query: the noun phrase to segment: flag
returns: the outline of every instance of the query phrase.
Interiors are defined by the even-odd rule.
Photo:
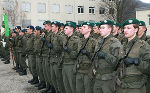
[[[5,33],[5,36],[9,36],[9,29],[8,20],[8,16],[5,14],[4,13],[3,20],[1,30],[1,35],[2,37]]]

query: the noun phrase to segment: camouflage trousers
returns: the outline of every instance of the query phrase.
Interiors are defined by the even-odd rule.
[[[36,69],[36,59],[35,55],[28,55],[28,62],[30,73],[31,73],[33,77],[38,77]]]
[[[42,66],[43,70],[43,73],[45,82],[50,84],[51,85],[52,85],[51,80],[50,68],[50,64],[49,57],[47,56],[43,56],[42,63],[43,68]]]
[[[51,63],[51,76],[52,82],[57,92],[58,91],[61,93],[66,93],[65,90],[63,82],[62,71],[61,69],[58,69],[58,67],[57,63]]]
[[[43,70],[42,61],[42,57],[41,57],[38,55],[36,55],[36,70],[39,77],[40,82],[41,81],[46,81],[44,79]]]
[[[94,88],[93,89],[94,93],[113,93],[111,89],[111,84],[112,80],[105,80],[95,79]]]
[[[64,64],[62,69],[63,81],[65,87],[66,93],[76,93],[76,77],[74,73],[73,72],[74,64]]]
[[[76,93],[93,93],[93,81],[91,81],[87,74],[77,72],[76,79]]]

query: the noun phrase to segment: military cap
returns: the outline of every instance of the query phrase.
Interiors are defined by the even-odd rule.
[[[95,26],[100,26],[100,23],[98,22],[93,25]]]
[[[54,21],[50,24],[54,24],[59,27],[61,26],[60,23],[61,22],[55,21]]]
[[[113,25],[114,24],[113,21],[109,20],[103,20],[105,21],[101,21],[100,24],[101,25],[108,24],[109,25]]]
[[[16,26],[15,29],[20,29],[21,31],[21,26]]]
[[[20,31],[23,32],[25,33],[26,31],[26,29],[23,29],[23,30]]]
[[[34,26],[31,25],[29,26],[26,27],[33,30],[35,29]]]
[[[65,26],[69,26],[75,28],[76,28],[76,23],[71,21],[69,23],[68,21],[65,25]]]
[[[87,25],[93,27],[94,25],[94,23],[90,22],[84,22],[83,21],[82,26],[85,25]]]
[[[64,23],[60,23],[60,26],[64,26]]]
[[[143,21],[139,21],[139,26],[146,26],[145,22]]]
[[[78,24],[77,27],[82,27],[82,24]]]
[[[137,18],[131,18],[133,19],[128,19],[123,22],[123,26],[131,24],[139,24],[139,20],[135,19]]]
[[[51,21],[48,20],[44,22],[43,25],[47,24],[51,24]]]
[[[41,27],[40,26],[36,26],[35,29],[37,30],[41,30]]]

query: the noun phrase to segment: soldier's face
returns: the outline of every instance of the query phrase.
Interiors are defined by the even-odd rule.
[[[94,26],[93,29],[94,33],[98,33],[99,29],[98,26]]]
[[[82,32],[80,32],[84,35],[89,33],[93,30],[87,25],[83,25],[82,28]]]
[[[119,29],[119,27],[115,25],[113,25],[113,28],[112,33],[117,33]]]
[[[81,34],[83,30],[82,27],[79,27],[79,31]]]
[[[57,30],[58,30],[58,26],[57,26],[54,24],[52,24],[52,30],[53,32]]]
[[[16,33],[12,33],[12,36],[15,37],[16,37]]]
[[[126,38],[130,38],[135,37],[138,30],[138,28],[134,28],[133,25],[134,24],[129,24],[131,25],[125,25],[124,28],[124,34]]]
[[[51,31],[51,26],[47,24],[44,25],[45,30],[49,31],[50,29]]]
[[[146,27],[144,26],[139,26],[138,36],[139,35],[141,35],[146,31]]]
[[[100,28],[100,33],[102,37],[108,36],[111,32],[112,28],[107,25],[101,25]]]
[[[67,35],[69,35],[72,31],[73,33],[73,28],[68,26],[67,25],[64,29],[64,33]]]
[[[19,35],[22,36],[25,34],[23,32],[19,32]]]
[[[17,32],[21,31],[17,28],[14,30]]]
[[[32,34],[32,29],[28,28],[27,29],[27,34]]]

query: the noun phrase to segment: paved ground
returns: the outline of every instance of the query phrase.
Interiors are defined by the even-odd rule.
[[[13,67],[12,64],[3,64],[3,63],[0,59],[0,93],[40,93],[37,89],[37,88],[32,85],[26,82],[31,79],[31,74],[29,72],[28,70],[28,75],[23,76],[19,76],[18,73],[17,73],[11,68]]]

